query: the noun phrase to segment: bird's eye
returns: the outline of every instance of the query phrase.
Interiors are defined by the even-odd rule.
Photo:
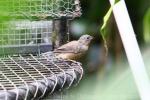
[[[90,39],[88,36],[87,39]]]

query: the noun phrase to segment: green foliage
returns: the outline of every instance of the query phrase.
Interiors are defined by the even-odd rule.
[[[150,8],[149,8],[144,17],[143,22],[143,27],[144,35],[144,39],[146,43],[150,43]]]
[[[1,0],[0,3],[0,14],[1,14],[0,18],[0,22],[7,21],[11,19],[12,17],[10,14],[10,13],[12,10],[16,10],[14,5],[18,5],[18,0]],[[24,4],[22,2],[25,0],[20,0],[20,4]]]
[[[45,6],[45,1],[46,0],[0,0],[0,14],[1,14],[0,18],[0,22],[12,20],[10,19],[25,19],[32,20],[36,19],[34,20],[38,19],[39,16],[35,14],[37,14],[37,11],[40,15],[40,11],[42,13],[41,11],[43,10],[44,13],[47,9],[46,7],[45,9],[44,6],[42,6],[44,4]],[[32,17],[31,13],[34,14],[36,15],[33,17]],[[40,8],[42,7],[43,7],[43,8],[43,9]]]
[[[109,20],[111,16],[112,11],[112,7],[110,7],[110,8],[106,14],[103,19],[103,24],[101,28],[100,27],[100,32],[104,42],[104,46],[106,50],[106,56],[108,51],[107,43],[106,39],[105,39],[109,29],[108,29],[107,25]]]
[[[16,30],[12,30],[14,25],[12,25],[11,20],[14,20],[22,18],[20,17],[22,16],[17,16],[13,15],[14,12],[19,13],[20,11],[20,9],[18,9],[18,5],[22,6],[28,1],[26,0],[0,0],[0,15],[1,13],[0,18],[0,45],[7,45],[15,43],[13,42],[18,43],[18,41],[13,41],[14,37],[15,39],[14,31]]]
[[[111,6],[106,14],[103,18],[103,24],[100,28],[100,32],[104,42],[104,46],[106,50],[106,56],[108,52],[108,50],[106,38],[109,32],[107,31],[109,31],[109,27],[108,26],[109,20],[111,16],[112,10],[112,6]],[[115,0],[115,4],[114,5],[120,1],[121,0]]]

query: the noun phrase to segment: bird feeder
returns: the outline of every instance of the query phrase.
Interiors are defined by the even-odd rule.
[[[56,91],[59,91],[65,88],[69,88],[70,86],[78,84],[82,77],[83,71],[81,63],[71,60],[65,60],[60,58],[56,58],[52,51],[54,47],[56,47],[64,43],[69,36],[69,20],[70,20],[81,15],[81,11],[80,4],[79,0],[7,0],[5,1],[0,1],[1,2],[6,2],[4,6],[8,6],[12,9],[7,9],[11,18],[10,20],[2,23],[0,23],[0,83],[0,100],[35,100],[40,99],[47,95]]]

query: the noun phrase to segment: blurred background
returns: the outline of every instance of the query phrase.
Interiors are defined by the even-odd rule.
[[[107,31],[106,39],[108,48],[108,53],[106,56],[106,48],[104,48],[104,43],[100,32],[100,28],[103,23],[103,18],[107,12],[110,7],[109,0],[80,0],[81,4],[82,12],[82,16],[78,18],[74,18],[76,19],[70,22],[70,40],[74,40],[79,38],[83,34],[89,34],[95,37],[91,44],[89,50],[79,61],[82,63],[84,71],[84,76],[79,85],[68,90],[64,90],[64,92],[58,93],[59,95],[55,96],[54,100],[140,100],[136,85],[133,78],[125,53],[116,25],[113,14],[109,20]],[[129,13],[132,22],[136,35],[136,37],[140,46],[144,61],[147,68],[148,73],[150,70],[150,62],[149,64],[150,56],[150,0],[125,0]],[[1,6],[0,12],[2,16],[0,16],[0,22],[7,21],[9,20],[11,16],[5,16],[7,13],[7,9],[11,9],[8,4],[7,8]],[[51,100],[53,96],[49,96],[44,100]],[[4,5],[5,2],[0,1],[0,5]],[[133,49],[135,48],[130,48]]]
[[[107,12],[110,6],[109,1],[107,0],[81,0],[82,14],[81,18],[76,18],[71,24],[72,39],[78,39],[81,34],[89,34],[95,37],[94,38],[94,39],[90,46],[90,48],[85,57],[83,57],[81,61],[83,65],[84,69],[85,72],[82,80],[78,86],[68,91],[63,98],[65,100],[140,100],[136,85],[134,81],[132,73],[128,63],[122,43],[116,25],[113,15],[111,17],[109,21],[107,33],[106,37],[108,48],[108,54],[106,57],[106,52],[101,34],[99,30],[103,23],[103,18]],[[147,68],[147,72],[149,72],[150,70],[150,62],[149,64],[150,56],[150,0],[125,0],[129,13],[132,22],[136,35],[136,37],[140,46],[144,61]],[[133,49],[135,48],[130,48]]]

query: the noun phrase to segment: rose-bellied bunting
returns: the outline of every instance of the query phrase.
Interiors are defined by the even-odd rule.
[[[83,35],[77,40],[75,40],[67,43],[61,46],[53,51],[56,55],[56,57],[66,59],[77,60],[79,58],[88,50],[89,46],[90,43],[93,38],[92,36],[88,35]]]

